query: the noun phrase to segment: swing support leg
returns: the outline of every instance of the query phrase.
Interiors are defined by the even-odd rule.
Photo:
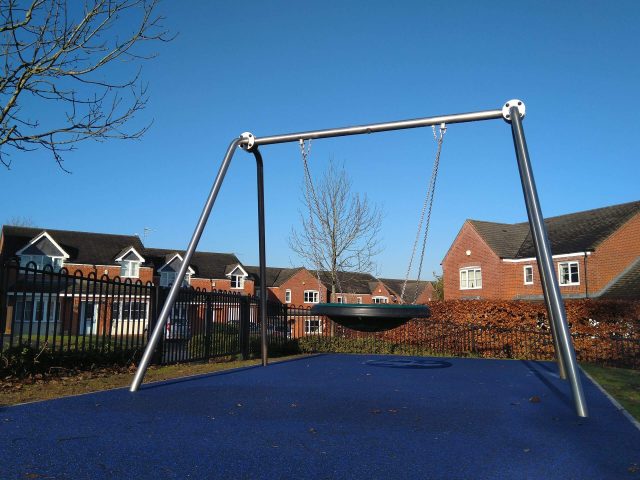
[[[545,226],[540,206],[518,107],[514,105],[509,107],[509,114],[514,144],[530,227],[543,289],[550,319],[554,323],[556,349],[559,365],[564,366],[572,391],[574,403],[578,416],[587,417],[588,413],[580,378],[578,367],[567,322],[564,302],[560,293],[557,279],[555,275],[546,226]]]
[[[268,366],[267,318],[266,258],[265,235],[264,188],[263,167],[262,156],[257,147],[255,147],[251,150],[256,160],[257,173],[258,211],[259,249],[259,266],[260,284],[259,288],[260,298],[260,305],[261,341],[261,358],[262,366]]]

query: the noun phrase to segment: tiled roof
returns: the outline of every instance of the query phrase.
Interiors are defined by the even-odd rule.
[[[270,267],[266,267],[266,287],[279,287],[299,271],[303,269],[303,267],[292,268]],[[246,269],[256,281],[256,285],[260,285],[259,266],[247,266]]]
[[[2,231],[4,242],[1,254],[4,261],[13,258],[14,254],[30,242],[36,236],[45,231],[71,256],[66,262],[72,263],[102,265],[114,265],[119,253],[133,246],[144,257],[144,249],[141,241],[137,236],[96,233],[12,226],[3,226]]]
[[[194,276],[201,278],[224,279],[227,271],[231,267],[239,264],[242,265],[238,258],[233,253],[222,253],[200,252],[196,251],[193,255],[189,266],[195,271]],[[176,250],[164,249],[148,248],[144,250],[145,259],[149,262],[152,262],[157,272],[173,255],[177,253],[184,259],[185,254],[185,250]]]
[[[600,298],[619,299],[624,299],[635,300],[640,298],[640,257],[638,257],[622,274],[613,280],[609,286],[605,287],[604,291],[601,293]]]
[[[597,246],[636,214],[640,213],[640,201],[627,203],[559,216],[546,218],[545,223],[548,233],[552,254],[556,255],[587,251],[593,251]],[[469,220],[491,249],[501,258],[527,258],[535,256],[533,245],[528,222],[513,224],[506,224],[473,220]]]
[[[377,283],[377,279],[368,273],[348,272],[337,272],[338,284],[336,287],[337,293],[366,294],[370,294],[372,290],[371,282]],[[329,272],[325,271],[320,271],[320,278],[324,286],[329,290],[331,289],[331,277]],[[317,276],[316,271],[311,271],[312,275]]]
[[[406,285],[404,299],[405,302],[411,302],[416,297],[420,295],[431,282],[427,281],[422,281],[418,282],[410,279]],[[381,278],[380,281],[393,293],[399,298],[401,294],[404,280],[400,279],[389,279]],[[417,289],[417,295],[415,294]]]

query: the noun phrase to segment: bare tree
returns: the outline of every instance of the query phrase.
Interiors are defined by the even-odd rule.
[[[108,138],[137,139],[148,129],[148,124],[129,130],[124,127],[147,103],[147,86],[141,81],[139,61],[153,57],[153,53],[142,50],[141,43],[171,40],[161,24],[162,17],[156,15],[158,0],[0,0],[0,159],[1,163],[10,169],[12,152],[46,149],[62,168],[62,152],[72,150],[75,144],[86,139],[104,140]]]
[[[5,221],[5,225],[11,226],[26,227],[36,227],[35,223],[31,217],[14,216]]]
[[[301,230],[292,229],[289,240],[290,248],[304,260],[308,266],[324,272],[331,284],[330,292],[332,300],[340,281],[350,272],[372,272],[375,268],[374,258],[380,251],[379,235],[382,218],[381,210],[369,201],[367,197],[351,192],[352,184],[343,166],[336,167],[332,160],[320,182],[315,187],[307,173],[303,201],[306,212],[300,212]]]

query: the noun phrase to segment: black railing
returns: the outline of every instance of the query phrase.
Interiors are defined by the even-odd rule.
[[[63,353],[67,352],[120,353],[120,358],[135,360],[142,351],[168,293],[168,288],[130,280],[62,270],[54,271],[50,266],[38,271],[33,264],[25,268],[13,262],[0,266],[0,352],[15,347],[29,346],[36,350]],[[388,353],[416,355],[463,356],[549,360],[553,359],[553,345],[548,329],[513,329],[446,322],[435,319],[415,320],[388,332],[362,333],[347,329],[322,316],[311,315],[309,308],[286,305],[270,300],[267,304],[267,330],[270,354],[313,352]],[[259,297],[219,291],[208,291],[186,288],[181,290],[166,325],[153,362],[161,364],[207,360],[218,357],[248,357],[260,355]],[[640,368],[640,339],[632,336],[572,334],[578,360],[613,366]]]
[[[90,350],[104,352],[119,350],[139,350],[146,344],[147,331],[155,292],[152,284],[118,278],[112,279],[105,275],[99,277],[93,272],[85,276],[79,271],[70,274],[65,268],[55,272],[51,266],[45,266],[43,270],[36,269],[34,263],[23,267],[13,263],[0,267],[0,351],[16,346],[28,345],[37,349],[46,348],[51,352],[80,351]]]

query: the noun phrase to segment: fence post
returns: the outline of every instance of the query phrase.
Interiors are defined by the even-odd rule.
[[[242,359],[245,360],[249,359],[250,353],[250,316],[251,302],[249,296],[241,296],[240,299],[240,333],[239,331]],[[259,311],[258,314],[258,319],[259,318]]]
[[[158,313],[164,301],[163,298],[161,302],[161,293],[162,291],[159,285],[155,285],[151,291],[152,293],[152,299],[151,303],[152,311],[150,324],[147,333],[147,345],[148,343],[150,334],[154,329],[158,319]],[[164,342],[162,337],[155,351],[151,363],[156,364],[161,364],[163,358]]]
[[[7,301],[7,290],[5,287],[5,280],[7,277],[5,271],[7,268],[7,264],[3,262],[0,266],[0,353],[3,349],[4,343],[4,338],[6,329],[7,315],[7,307],[6,309]]]
[[[204,346],[204,355],[205,359],[209,360],[211,353],[211,344],[212,322],[212,292],[204,292],[203,295],[205,295],[206,300],[205,303],[205,323]]]

